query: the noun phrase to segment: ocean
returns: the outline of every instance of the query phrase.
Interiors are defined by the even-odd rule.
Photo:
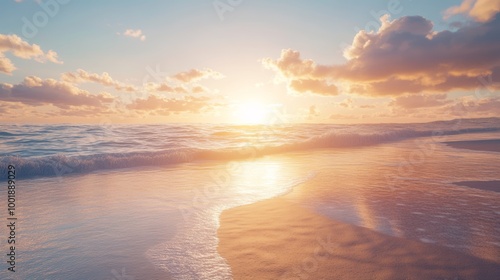
[[[412,124],[293,124],[258,125],[182,124],[128,125],[110,124],[88,125],[0,125],[0,178],[1,182],[0,195],[5,202],[7,197],[8,166],[16,166],[16,266],[18,270],[14,279],[232,279],[231,269],[217,251],[219,216],[224,210],[282,195],[288,199],[321,215],[378,231],[385,234],[433,243],[490,260],[500,261],[500,193],[459,186],[454,182],[500,180],[500,158],[497,153],[452,148],[443,142],[494,139],[500,139],[500,118],[468,119]],[[6,203],[2,203],[0,217],[4,222],[8,218]],[[13,276],[2,270],[0,279]],[[4,227],[2,235],[9,234]]]

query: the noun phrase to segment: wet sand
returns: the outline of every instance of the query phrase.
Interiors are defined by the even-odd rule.
[[[414,279],[496,279],[500,273],[500,263],[495,263],[439,246],[385,235],[371,230],[326,218],[287,200],[285,196],[235,208],[223,212],[220,219],[221,223],[218,233],[220,239],[218,251],[228,262],[231,267],[234,279]]]
[[[495,152],[500,152],[500,139],[493,139],[489,140],[483,140],[463,141],[445,142],[445,144],[455,148],[464,149]],[[454,183],[457,185],[489,191],[500,192],[500,181],[463,181]]]
[[[483,151],[485,151],[500,152],[500,139],[492,139],[490,140],[479,140],[463,141],[443,142],[446,144],[454,148],[465,149]]]
[[[484,190],[498,192],[500,192],[500,181],[464,181],[460,182],[456,182],[455,184],[457,185]]]

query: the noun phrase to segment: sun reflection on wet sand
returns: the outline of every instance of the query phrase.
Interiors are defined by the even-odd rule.
[[[422,163],[413,165],[395,179],[388,180],[388,174],[394,174],[400,161],[415,149],[412,140],[366,148],[355,148],[341,151],[325,150],[311,156],[316,160],[309,167],[320,170],[316,178],[297,188],[285,198],[305,206],[331,218],[372,229],[390,235],[409,238],[425,242],[444,246],[496,262],[500,262],[500,225],[498,221],[500,213],[499,193],[459,187],[451,183],[455,181],[480,179],[485,180],[494,180],[500,170],[500,158],[494,154],[454,150],[450,150],[443,145]]]

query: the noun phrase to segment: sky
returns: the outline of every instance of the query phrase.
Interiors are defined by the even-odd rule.
[[[71,0],[1,0],[0,5],[0,123],[216,123],[263,124],[276,122],[305,123],[347,123],[418,122],[450,119],[500,116],[500,0],[392,0],[354,1],[256,0],[123,1]]]

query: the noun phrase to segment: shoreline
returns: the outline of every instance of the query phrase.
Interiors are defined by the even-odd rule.
[[[218,232],[219,241],[218,250],[219,254],[226,259],[232,270],[234,279],[456,279],[495,279],[500,273],[500,263],[491,262],[444,247],[386,235],[364,228],[326,218],[287,200],[286,195],[226,210],[221,214]]]

